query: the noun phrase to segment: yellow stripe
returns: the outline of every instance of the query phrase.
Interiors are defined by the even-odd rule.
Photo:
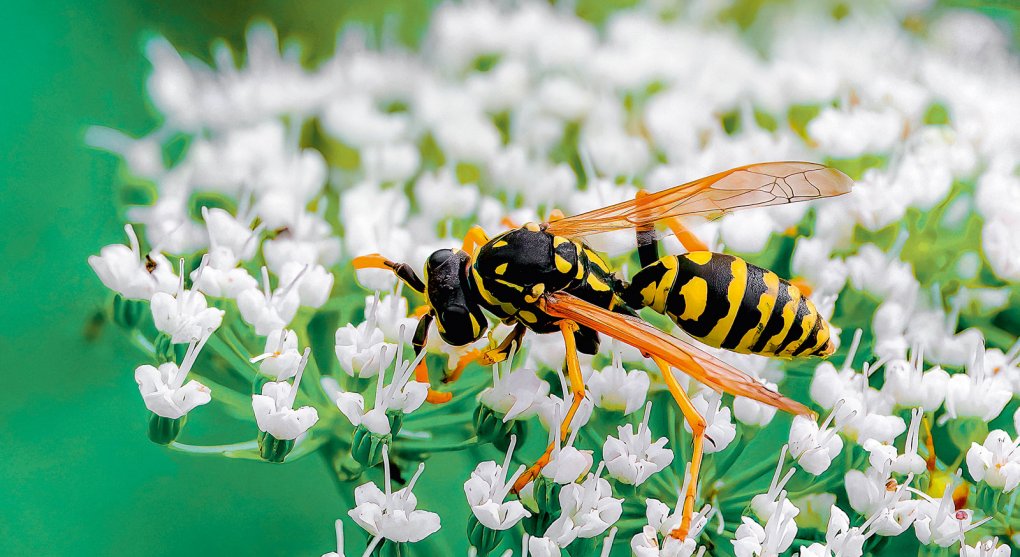
[[[524,321],[527,323],[533,323],[537,322],[537,316],[533,313],[529,311],[523,310],[519,311],[517,315]]]
[[[734,258],[731,265],[732,279],[728,286],[727,297],[729,301],[729,308],[727,313],[715,326],[705,338],[713,346],[717,346],[722,343],[732,326],[741,305],[747,282],[747,265],[741,258]],[[700,254],[709,252],[695,252]]]
[[[763,276],[763,282],[765,283],[767,290],[760,298],[757,308],[761,315],[761,319],[757,325],[745,334],[735,349],[738,352],[749,352],[763,330],[772,313],[775,304],[777,300],[779,277],[775,273],[767,272]]]
[[[564,258],[558,254],[554,254],[554,259],[555,265],[557,269],[560,273],[565,274],[569,273],[572,267],[571,263]]]
[[[523,287],[519,285],[500,279],[495,279],[496,282],[500,284],[514,289],[518,291],[523,292]]]
[[[499,248],[508,245],[508,243],[504,240],[499,240],[491,244],[492,249],[493,248]]]
[[[708,286],[706,281],[700,277],[692,277],[687,283],[682,286],[679,292],[683,297],[685,302],[683,314],[677,317],[682,320],[697,320],[704,312],[707,306],[708,298]]]
[[[686,254],[686,257],[693,262],[699,265],[703,265],[708,263],[712,257],[712,253],[707,251],[697,251]]]
[[[598,278],[593,274],[589,274],[587,280],[588,284],[592,287],[593,290],[601,292],[609,291],[610,287],[604,282]]]
[[[773,336],[765,346],[763,353],[775,353],[776,348],[782,343],[791,328],[796,317],[796,312],[802,295],[798,289],[788,285],[788,292],[790,299],[784,307],[782,311],[783,319],[783,328]]]
[[[554,243],[554,248],[558,247],[564,243],[567,243],[569,240],[566,238],[559,236],[554,236],[553,245]]]
[[[641,292],[643,300],[643,305],[650,308],[659,313],[665,313],[666,300],[671,287],[675,281],[677,272],[674,258],[667,258],[660,261],[667,269],[660,281],[649,283]]]
[[[503,275],[507,269],[508,267],[508,263],[503,263],[495,268],[495,273],[499,275]]]
[[[811,333],[815,323],[819,316],[812,303],[808,300],[807,304],[809,311],[807,315],[803,318],[801,325],[803,329],[802,335],[797,339],[788,345],[782,355],[791,355],[801,347]]]

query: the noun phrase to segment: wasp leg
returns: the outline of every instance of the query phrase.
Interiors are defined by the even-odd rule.
[[[564,218],[565,216],[560,209],[553,209],[548,215],[547,222],[551,223]]]
[[[352,264],[355,269],[378,268],[392,271],[400,279],[416,292],[424,293],[425,287],[424,283],[410,266],[405,263],[395,263],[378,254],[369,254],[371,255],[360,256],[353,259]]]
[[[693,438],[693,448],[690,466],[690,484],[685,494],[681,522],[679,526],[671,532],[671,536],[681,540],[685,539],[689,531],[697,492],[700,469],[703,453],[703,442],[707,425],[706,421],[692,404],[690,399],[673,374],[670,365],[659,357],[651,356],[664,377],[668,388],[692,430]]]
[[[471,363],[480,360],[483,354],[479,349],[472,349],[458,359],[457,363],[453,370],[446,374],[442,380],[443,383],[451,383],[457,381],[461,376],[465,368]]]
[[[462,246],[462,251],[470,255],[473,255],[475,250],[489,241],[489,238],[481,227],[477,225],[473,225],[469,230],[465,236]]]
[[[658,243],[653,226],[649,225],[636,228],[636,235],[640,262],[642,266],[647,266],[657,261],[659,257],[658,250]],[[680,218],[676,217],[669,217],[662,220],[688,252],[701,251],[709,251],[709,247],[692,232],[684,226]],[[646,191],[640,190],[635,198],[639,200],[648,195]]]
[[[478,361],[482,365],[486,366],[495,364],[504,361],[512,351],[519,347],[522,339],[527,330],[523,324],[518,323],[514,328],[504,339],[499,346],[484,351]]]
[[[425,313],[419,321],[413,337],[412,344],[414,350],[415,356],[419,355],[424,348],[433,317],[430,313]],[[444,403],[452,400],[452,393],[438,391],[429,386],[426,401],[435,404]],[[428,369],[425,357],[419,363],[415,369],[415,380],[430,386]]]
[[[575,335],[578,329],[578,325],[572,321],[562,320],[559,324],[566,348],[566,365],[569,383],[572,395],[572,402],[560,427],[560,440],[566,440],[570,433],[570,425],[585,395],[585,387],[576,348]],[[518,478],[513,487],[513,492],[517,493],[540,474],[542,469],[549,461],[555,444],[550,444],[540,458]]]

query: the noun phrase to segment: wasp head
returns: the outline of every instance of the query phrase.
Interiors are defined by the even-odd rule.
[[[462,346],[478,340],[484,334],[486,321],[481,308],[472,295],[468,274],[471,261],[469,255],[459,250],[442,249],[431,254],[425,264],[425,297],[436,319],[438,331],[445,342],[455,346]]]

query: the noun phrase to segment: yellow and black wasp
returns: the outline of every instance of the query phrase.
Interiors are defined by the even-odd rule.
[[[731,255],[711,252],[680,223],[679,216],[696,215],[713,218],[727,211],[811,200],[848,193],[854,182],[838,170],[807,162],[772,162],[743,166],[665,190],[571,217],[550,218],[550,222],[526,224],[489,239],[478,226],[469,231],[461,250],[437,250],[427,260],[422,279],[410,267],[375,254],[354,259],[355,268],[388,268],[409,286],[424,295],[428,312],[420,319],[413,342],[416,353],[422,350],[433,320],[444,342],[462,347],[481,338],[489,325],[483,309],[515,328],[500,345],[482,355],[483,364],[501,360],[529,329],[537,333],[561,333],[566,346],[566,368],[573,399],[560,430],[564,438],[585,392],[577,352],[595,354],[601,333],[637,348],[654,361],[694,433],[690,485],[684,503],[681,524],[672,534],[683,539],[690,527],[706,424],[672,373],[671,366],[715,390],[750,398],[795,414],[811,414],[807,407],[768,389],[754,379],[701,350],[640,320],[636,311],[646,307],[669,317],[688,334],[713,347],[777,357],[828,356],[834,351],[829,326],[802,290],[774,273]],[[634,228],[642,268],[628,281],[614,274],[606,262],[583,241],[587,235]],[[659,257],[655,224],[666,224],[689,251],[685,254]],[[550,458],[551,448],[514,485],[517,492],[535,478]],[[430,401],[448,400],[449,393],[430,392]],[[415,378],[428,382],[428,371],[423,365]]]

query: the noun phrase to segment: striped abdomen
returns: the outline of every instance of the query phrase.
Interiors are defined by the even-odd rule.
[[[799,289],[772,272],[730,255],[708,252],[693,252],[680,256],[667,256],[638,271],[625,295],[627,302],[635,307],[646,306],[669,317],[689,334],[709,345],[738,352],[787,357],[814,355],[829,356],[833,351],[828,323]]]

